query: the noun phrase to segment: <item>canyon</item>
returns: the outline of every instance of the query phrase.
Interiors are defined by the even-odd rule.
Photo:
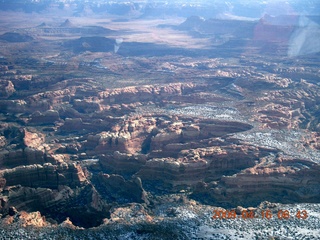
[[[319,52],[293,57],[289,55],[291,36],[302,28],[295,17],[289,16],[290,24],[278,26],[281,19],[265,16],[258,21],[217,20],[192,17],[177,25],[166,24],[152,26],[152,30],[173,31],[178,36],[189,34],[190,48],[178,47],[174,38],[165,43],[147,40],[129,41],[126,22],[102,24],[100,19],[95,19],[96,26],[81,25],[77,16],[57,23],[36,24],[36,18],[28,28],[15,26],[0,32],[0,202],[1,223],[8,227],[18,224],[22,226],[67,228],[75,232],[95,227],[116,229],[113,224],[150,224],[162,216],[159,209],[168,204],[204,212],[213,206],[228,209],[261,207],[266,201],[278,204],[318,204],[320,191],[320,133],[320,119]],[[171,207],[166,209],[167,218],[179,219],[179,213]],[[156,230],[147,227],[140,234],[147,234]],[[139,37],[135,28],[130,34]],[[207,46],[196,47],[199,41]],[[281,38],[273,37],[284,31]],[[211,41],[204,43],[203,35]],[[119,44],[115,39],[125,39]],[[115,43],[120,48],[114,51]]]

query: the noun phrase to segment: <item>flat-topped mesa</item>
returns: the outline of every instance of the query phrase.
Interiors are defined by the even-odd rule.
[[[177,118],[163,117],[133,117],[133,118],[123,121],[112,127],[112,131],[104,132],[94,135],[89,135],[86,142],[81,145],[88,155],[103,154],[100,158],[101,164],[108,169],[114,169],[125,173],[128,166],[130,173],[133,169],[138,170],[147,158],[158,158],[171,157],[176,158],[181,150],[200,147],[207,146],[209,140],[214,136],[223,136],[230,133],[248,130],[253,126],[245,123],[241,123],[211,120],[200,120],[196,123],[179,121]],[[149,156],[140,157],[145,154]]]
[[[259,164],[251,168],[246,169],[237,174],[230,176],[223,176],[218,184],[211,185],[212,183],[205,184],[204,189],[197,189],[194,191],[194,195],[206,193],[207,199],[216,204],[223,203],[228,203],[232,205],[239,205],[248,206],[256,205],[265,200],[275,202],[287,203],[306,202],[318,202],[320,188],[319,165],[309,161],[285,158],[282,159],[278,158],[276,162],[270,163],[264,160]]]
[[[0,169],[10,168],[15,167],[22,165],[38,164],[42,164],[49,160],[50,163],[50,160],[46,159],[46,155],[44,151],[44,150],[25,147],[27,148],[22,149],[14,150],[7,151],[9,150],[4,150],[0,151]]]
[[[276,129],[286,128],[291,129],[308,129],[312,131],[317,131],[320,129],[319,122],[317,115],[318,108],[317,107],[320,103],[319,85],[308,83],[302,80],[298,83],[291,84],[295,87],[294,88],[290,88],[278,90],[270,91],[261,96],[257,97],[255,101],[259,107],[254,110],[253,118],[262,124],[262,127]],[[300,89],[298,90],[293,90],[294,89]]]
[[[118,124],[113,126],[110,131],[106,132],[101,132],[95,135],[89,135],[85,144],[84,142],[84,147],[88,153],[103,154],[112,154],[116,151],[133,154],[142,151],[144,147],[144,142],[148,137],[156,126],[156,119],[151,117],[147,118],[142,117],[138,118],[139,117],[123,121]]]
[[[205,89],[205,85],[189,83],[172,83],[165,85],[155,85],[137,86],[121,88],[107,90],[99,93],[99,98],[102,99],[104,104],[116,103],[121,104],[121,103],[144,102],[157,102],[162,99],[166,99],[172,96],[182,95],[190,93],[196,90]]]
[[[225,146],[218,146],[188,150],[182,150],[179,154],[178,158],[167,157],[165,158],[156,158],[148,159],[146,162],[136,174],[138,176],[144,181],[160,180],[168,185],[167,191],[175,191],[185,187],[189,188],[196,183],[200,181],[211,181],[220,179],[224,174],[228,175],[233,174],[249,167],[254,166],[259,159],[267,154],[267,153],[254,146],[238,145],[233,144]]]
[[[63,134],[68,133],[75,132],[73,133],[78,133],[82,131],[90,132],[91,133],[90,137],[92,134],[97,133],[104,131],[110,131],[115,124],[115,123],[123,121],[123,117],[119,117],[105,116],[105,113],[101,112],[97,112],[92,115],[87,116],[78,112],[72,108],[69,108],[60,113],[60,116],[64,114],[65,119],[63,123],[59,124],[58,132]]]
[[[32,95],[25,100],[28,102],[28,109],[33,112],[36,110],[40,111],[44,111],[49,110],[54,106],[60,105],[62,103],[70,96],[74,94],[76,90],[72,89],[68,89],[67,87],[67,89],[51,91],[44,92]]]
[[[166,156],[165,152],[169,155],[173,156],[177,155],[178,151],[184,149],[190,148],[191,146],[196,147],[197,143],[201,140],[210,139],[210,138],[226,136],[227,134],[245,131],[250,129],[253,127],[247,123],[227,121],[218,120],[204,119],[202,120],[197,120],[197,123],[189,123],[175,122],[171,124],[166,128],[158,131],[151,139],[150,148],[150,152],[156,153],[162,151],[164,156]]]
[[[59,106],[62,103],[68,100],[73,93],[70,89],[65,89],[63,90],[49,91],[32,95],[28,97],[22,99],[14,100],[0,100],[0,112],[11,113],[15,113],[32,114],[37,111],[42,112],[47,111],[51,109],[55,106]]]
[[[131,172],[138,171],[145,163],[147,159],[158,158],[156,159],[167,158],[179,158],[179,152],[186,149],[203,147],[222,143],[222,142],[211,137],[216,136],[223,136],[235,132],[244,131],[253,127],[249,124],[214,120],[200,120],[195,123],[191,122],[183,122],[176,118],[148,117],[137,117],[125,121],[121,124],[114,126],[111,132],[104,132],[94,135],[89,135],[83,146],[88,155],[99,154],[103,154],[100,158],[100,163],[108,170],[112,169],[118,172]],[[230,143],[223,143],[225,145]]]
[[[279,89],[283,88],[283,89],[287,88],[293,84],[292,80],[288,78],[283,78],[279,77],[275,74],[264,75],[262,74],[258,74],[250,81],[249,82],[247,78],[238,78],[235,82],[236,85],[242,87],[240,88],[245,88],[250,90],[257,91],[264,89],[272,90],[273,89]]]
[[[12,169],[2,170],[1,169],[0,174],[6,181],[6,186],[11,186],[18,185],[35,188],[40,187],[47,188],[51,188],[55,189],[60,185],[67,185],[73,187],[80,186],[87,181],[84,173],[81,167],[75,163],[69,164],[64,163],[60,165],[53,165],[50,163],[46,163],[43,165],[36,164],[34,165],[24,166],[20,166]]]
[[[26,101],[24,100],[19,99],[17,100],[0,100],[0,112],[3,113],[25,113],[28,108],[28,105]]]
[[[186,184],[189,187],[194,183],[204,178],[208,169],[210,165],[210,161],[203,159],[199,159],[196,161],[184,161],[185,159],[179,159],[167,157],[168,158],[155,158],[148,160],[144,166],[135,174],[138,176],[144,181],[160,181],[167,184],[168,186],[166,190],[169,191],[176,191],[175,187],[176,185],[180,186],[181,185],[185,187]],[[156,189],[161,188],[161,184],[158,186],[152,186]]]
[[[78,112],[83,113],[91,113],[97,111],[101,111],[102,109],[102,108],[98,102],[92,100],[86,99],[83,100],[79,99],[74,99],[72,103],[73,103],[73,108],[77,110]]]
[[[99,162],[100,164],[105,170],[118,173],[127,175],[128,174],[133,174],[140,170],[142,166],[144,166],[147,160],[147,156],[144,154],[135,154],[121,153],[118,151],[116,151],[111,154],[102,154],[99,158]]]
[[[60,117],[59,112],[55,110],[48,110],[42,113],[39,111],[37,111],[31,114],[30,118],[29,125],[52,125],[56,122],[60,120],[61,120]]]

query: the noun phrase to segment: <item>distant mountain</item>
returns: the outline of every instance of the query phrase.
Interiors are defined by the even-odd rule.
[[[275,15],[287,15],[294,14],[319,15],[320,9],[320,1],[316,0],[306,0],[302,1],[298,0],[259,0],[255,1],[243,0],[224,1],[220,0],[195,0],[187,1],[177,0],[173,1],[153,0],[114,1],[102,0],[85,1],[81,0],[69,0],[67,4],[60,0],[40,0],[36,1],[30,0],[0,0],[0,9],[4,10],[32,12],[39,12],[50,9],[52,7],[61,9],[73,7],[76,16],[80,16],[84,11],[89,9],[96,14],[101,14],[108,13],[118,15],[125,15],[132,14],[136,16],[147,17],[173,16],[189,17],[193,15],[198,15],[207,18],[211,18],[223,14],[228,14],[236,16],[255,18],[261,18],[264,14]]]
[[[180,0],[172,1],[150,0],[117,1],[99,0],[95,0],[87,2],[80,0],[69,0],[67,5],[60,0],[40,0],[36,1],[30,0],[14,0],[6,1],[2,0],[0,3],[0,10],[21,10],[27,12],[38,12],[49,9],[49,7],[57,7],[63,9],[70,6],[74,7],[77,15],[89,8],[95,13],[107,13],[119,15],[135,14],[139,14],[143,17],[155,17],[172,15],[186,17],[193,15],[200,15],[207,18],[216,16],[227,13],[233,15],[255,18],[259,18],[265,14],[273,15],[288,14],[296,14],[319,15],[320,11],[320,1],[316,0],[290,0],[286,1],[282,0],[266,0],[262,1],[236,0],[231,1],[217,0],[200,0],[184,1]]]
[[[39,25],[36,27],[46,27],[48,25],[44,22]]]
[[[60,27],[74,27],[74,26],[70,21],[69,19],[66,19],[65,22],[60,25]]]

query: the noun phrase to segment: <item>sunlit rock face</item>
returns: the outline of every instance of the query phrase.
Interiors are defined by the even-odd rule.
[[[15,89],[13,83],[11,81],[1,80],[0,81],[0,87],[1,89],[0,94],[0,98],[4,99],[10,97],[15,91]]]
[[[216,4],[215,8],[203,7],[187,3],[178,3],[172,12],[173,3],[101,3],[61,2],[42,7],[46,10],[45,18],[39,13],[25,14],[2,11],[0,19],[0,153],[0,229],[6,239],[66,238],[93,239],[143,238],[148,239],[226,239],[217,229],[236,234],[229,239],[237,239],[241,234],[230,229],[229,222],[242,234],[245,228],[251,235],[243,234],[243,238],[268,239],[272,230],[264,228],[270,224],[255,218],[248,221],[212,221],[213,209],[235,210],[239,217],[242,211],[255,211],[259,214],[269,208],[276,214],[282,203],[292,204],[289,209],[306,207],[312,217],[304,222],[291,220],[280,224],[297,224],[311,228],[318,225],[315,219],[319,208],[320,110],[318,28],[319,18],[315,16],[300,16],[285,9],[289,15],[273,15],[266,6],[268,1],[263,1],[250,10],[250,16],[237,16],[238,4],[227,2]],[[297,232],[288,236],[284,227],[273,231],[291,239],[303,239]],[[262,234],[253,222],[261,224]],[[144,13],[145,9],[153,10],[150,14]],[[204,15],[196,15],[202,8]],[[131,16],[118,16],[127,12]],[[273,12],[281,12],[281,6]],[[43,1],[32,1],[36,5]],[[34,235],[27,235],[35,229]],[[312,234],[319,230],[311,229]]]
[[[250,206],[258,204],[263,200],[288,202],[317,201],[318,191],[317,163],[311,159],[304,158],[310,149],[318,150],[318,139],[317,134],[292,133],[292,137],[297,139],[297,147],[303,150],[298,157],[290,158],[286,155],[291,150],[290,135],[269,134],[266,129],[275,129],[282,130],[318,127],[314,123],[317,119],[307,118],[304,112],[311,111],[311,104],[318,101],[316,85],[304,81],[298,82],[288,78],[278,78],[272,75],[266,77],[260,76],[253,80],[255,85],[250,84],[243,78],[219,78],[213,83],[208,81],[200,84],[184,83],[177,83],[166,85],[150,85],[102,90],[97,92],[93,98],[76,89],[84,89],[81,85],[60,91],[54,90],[49,93],[32,95],[25,108],[5,108],[15,114],[22,114],[22,125],[18,127],[10,123],[2,123],[1,154],[1,189],[8,192],[1,211],[5,214],[9,212],[9,206],[17,206],[18,211],[38,211],[59,223],[69,216],[71,226],[93,227],[100,224],[110,215],[110,209],[115,201],[122,204],[135,202],[148,205],[153,203],[153,198],[150,192],[172,194],[189,191],[191,197],[203,203],[214,204],[231,207],[237,205]],[[240,97],[252,99],[227,107],[232,98]],[[227,93],[229,97],[210,92],[220,84],[224,86],[222,93]],[[255,94],[254,90],[261,92],[270,89],[269,95]],[[75,213],[80,210],[87,212],[79,219]],[[314,124],[303,125],[303,116]],[[97,219],[90,223],[86,220],[97,214]],[[76,204],[70,210],[65,201]],[[45,105],[37,103],[39,99],[44,99]],[[299,87],[299,92],[292,90],[292,86]],[[52,206],[61,206],[54,211],[50,210]],[[29,104],[35,107],[36,111],[31,111]],[[26,196],[27,201],[22,201],[21,196]],[[90,197],[80,200],[87,193]],[[222,100],[224,106],[218,106]],[[35,204],[40,198],[40,205]],[[307,88],[311,84],[314,89]]]

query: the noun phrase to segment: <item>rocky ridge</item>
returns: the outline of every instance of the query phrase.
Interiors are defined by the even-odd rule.
[[[89,233],[96,234],[94,227],[115,231],[118,225],[122,227],[116,234],[151,236],[161,232],[166,237],[186,239],[183,230],[201,237],[208,224],[213,205],[228,209],[258,207],[260,202],[267,201],[286,203],[319,203],[319,91],[317,62],[318,56],[314,55],[295,60],[284,58],[284,51],[278,60],[271,56],[258,57],[255,53],[243,51],[240,57],[219,58],[208,55],[188,57],[189,52],[181,56],[125,56],[91,48],[83,42],[76,42],[87,51],[79,53],[67,48],[64,53],[57,53],[55,49],[50,55],[40,51],[50,43],[45,41],[34,46],[7,42],[3,54],[7,56],[0,59],[0,134],[0,210],[4,226],[18,228],[22,226],[36,226],[55,231],[73,231],[77,234],[83,234],[83,228],[92,228]],[[19,50],[22,55],[34,50],[34,56],[23,58],[18,55]],[[180,223],[179,236],[173,229],[176,221]],[[56,48],[69,46],[51,41]],[[63,37],[59,40],[65,43],[69,42]],[[7,51],[17,59],[10,59]],[[226,221],[221,221],[218,225],[223,226]],[[249,223],[242,223],[243,227],[248,227]],[[183,223],[191,229],[183,228]]]
[[[169,115],[165,108],[172,104],[185,105],[183,96],[191,96],[199,91],[211,88],[210,84],[175,83],[167,85],[154,85],[105,90],[89,97],[80,97],[78,90],[81,86],[67,88],[63,91],[55,91],[29,96],[23,109],[5,107],[15,115],[24,114],[24,119],[20,126],[10,123],[2,123],[2,153],[1,187],[4,191],[8,191],[2,211],[5,215],[11,205],[15,205],[18,211],[39,210],[32,203],[35,198],[56,199],[53,203],[43,203],[41,211],[59,221],[48,208],[57,205],[67,206],[65,201],[74,202],[89,191],[92,195],[85,206],[91,209],[88,214],[98,214],[106,218],[113,201],[122,202],[142,202],[149,204],[151,200],[146,191],[176,193],[187,190],[197,200],[212,204],[233,205],[255,205],[264,200],[289,202],[293,201],[316,201],[318,193],[317,163],[311,160],[286,157],[284,149],[259,145],[239,140],[234,136],[247,131],[256,131],[250,122],[212,118],[190,117],[186,115]],[[285,100],[287,108],[296,110],[297,116],[279,107],[282,102],[268,103],[266,96],[255,99],[256,105],[251,106],[258,117],[252,116],[254,121],[260,122],[260,127],[282,128],[293,129],[303,125],[301,121],[294,124],[268,125],[261,116],[276,117],[292,121],[309,108],[307,100],[301,101]],[[273,94],[289,92],[292,81],[284,79],[280,82],[267,78],[262,83],[261,88],[268,87],[270,82],[278,83],[268,96],[268,100],[273,99]],[[163,113],[151,112],[135,112],[135,108],[144,105],[155,105],[163,109]],[[251,87],[240,80],[233,82],[243,96],[248,96]],[[308,96],[317,102],[316,92],[312,93],[307,95],[301,92],[291,97]],[[30,204],[18,203],[21,195],[25,193]],[[64,214],[74,220],[74,212],[69,210]],[[312,146],[313,141],[304,142],[304,147]],[[239,202],[239,196],[247,196],[251,197]],[[76,221],[79,225],[88,226],[86,222]],[[127,195],[126,191],[133,191],[136,195]],[[258,190],[265,185],[263,194]],[[1,100],[4,105],[11,100]],[[103,222],[101,217],[95,224]],[[130,114],[126,118],[120,114]],[[95,207],[98,201],[101,207]],[[63,195],[56,200],[57,195]],[[62,193],[69,190],[67,195]],[[192,104],[189,98],[188,105]],[[74,189],[80,187],[80,191]]]

